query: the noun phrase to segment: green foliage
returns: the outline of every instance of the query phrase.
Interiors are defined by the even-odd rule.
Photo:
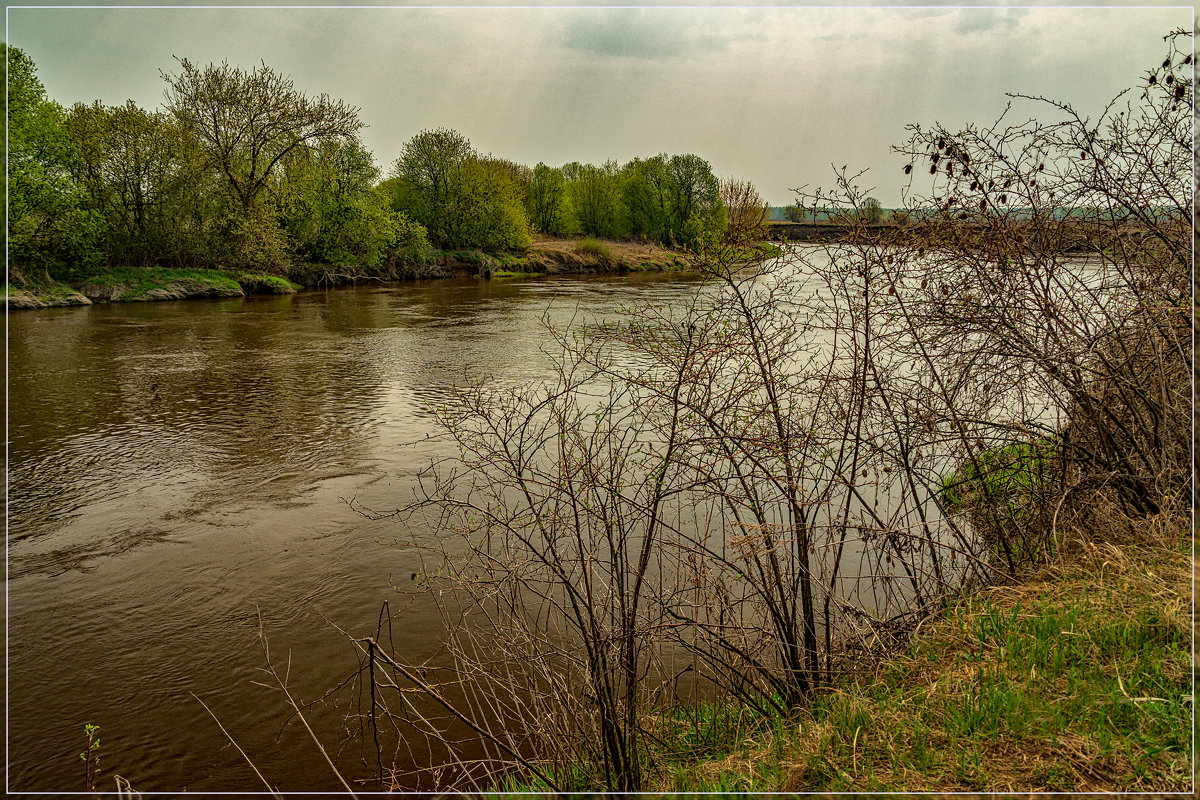
[[[460,164],[452,174],[447,207],[448,215],[448,230],[447,241],[451,246],[464,248],[471,247],[493,250],[502,249],[524,249],[532,242],[532,235],[524,204],[525,192],[506,162],[490,158],[472,157]]]
[[[808,209],[798,203],[786,207],[783,212],[783,218],[788,221],[795,222],[801,222],[807,220],[809,216]]]
[[[299,285],[279,276],[250,273],[245,273],[238,276],[236,280],[246,294],[291,294],[301,289]]]
[[[95,219],[94,246],[102,252],[105,263],[152,265],[174,256],[177,261],[186,254],[195,256],[202,245],[186,233],[204,203],[196,190],[203,180],[193,141],[170,116],[160,112],[147,112],[130,101],[124,106],[106,107],[98,102],[90,106],[75,104],[64,121],[72,149],[70,169],[81,190],[81,204]]]
[[[652,158],[631,160],[621,171],[622,191],[626,217],[625,227],[630,235],[646,237],[669,245],[688,245],[696,242],[707,233],[723,230],[725,221],[720,195],[720,186],[707,161],[695,155],[668,156],[661,154]]]
[[[78,755],[85,763],[85,791],[91,792],[95,790],[96,780],[99,774],[100,758],[99,751],[100,747],[99,726],[88,723],[84,723],[84,728],[86,744],[86,749]]]
[[[568,236],[575,232],[576,226],[573,213],[568,196],[566,179],[562,169],[549,167],[539,162],[532,173],[527,196],[527,207],[531,224],[537,231],[554,236]]]
[[[354,137],[363,126],[354,108],[323,95],[311,99],[296,89],[291,79],[264,65],[246,71],[225,62],[198,67],[186,59],[179,59],[179,73],[162,75],[168,86],[166,94],[169,109],[198,142],[210,164],[220,173],[219,184],[246,218],[251,218],[262,194],[270,189],[282,162],[297,150]]]
[[[579,254],[595,258],[605,265],[611,265],[616,264],[617,258],[609,246],[603,242],[594,238],[588,238],[578,241],[574,246],[575,251]]]
[[[623,207],[621,200],[621,185],[619,169],[615,162],[610,161],[601,166],[573,162],[564,166],[563,171],[568,182],[567,193],[570,206],[574,212],[578,230],[590,236],[619,239],[627,230],[622,221]]]
[[[87,239],[72,235],[73,223],[78,222],[86,229],[92,228],[91,221],[78,215],[77,188],[71,178],[69,166],[71,149],[64,126],[64,112],[60,106],[47,98],[32,61],[22,50],[5,46],[8,89],[8,143],[6,176],[8,193],[8,246],[10,269],[17,280],[40,273],[48,279],[53,268],[64,262],[79,258],[93,260],[86,248]]]
[[[863,201],[862,206],[857,213],[858,217],[870,224],[875,224],[881,222],[883,218],[883,210],[881,202],[877,199],[873,197],[868,197]]]
[[[422,224],[426,229],[431,242],[436,247],[445,247],[450,240],[451,208],[458,168],[475,154],[468,140],[456,131],[440,128],[420,132],[405,144],[392,169],[392,177],[396,179],[394,203],[396,208]]]
[[[1052,460],[1058,456],[1058,448],[1050,438],[1043,438],[1030,442],[1017,442],[975,455],[954,472],[939,480],[939,491],[948,508],[963,509],[965,500],[973,493],[982,493],[989,497],[1005,499],[1015,510],[1019,510],[1031,492],[1038,488]]]

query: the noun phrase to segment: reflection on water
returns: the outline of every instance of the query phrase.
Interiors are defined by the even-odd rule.
[[[101,725],[103,782],[120,773],[139,790],[260,790],[260,784],[190,692],[204,699],[272,784],[284,789],[337,789],[311,743],[293,726],[285,728],[282,697],[253,684],[263,663],[257,632],[259,613],[277,659],[292,655],[292,689],[301,699],[314,700],[355,667],[351,649],[333,625],[358,633],[373,628],[380,604],[417,566],[414,553],[380,546],[405,533],[389,522],[370,522],[351,512],[344,499],[386,508],[408,497],[413,473],[437,455],[427,411],[452,385],[481,376],[516,382],[544,376],[542,315],[567,326],[579,310],[616,321],[631,303],[663,306],[693,291],[688,278],[657,276],[485,282],[465,280],[316,292],[284,297],[107,306],[14,313],[8,317],[9,786],[18,791],[80,791],[84,722]],[[434,652],[432,612],[414,600],[397,622],[396,635],[412,659]],[[317,706],[308,716],[328,742],[337,741],[344,708]],[[374,774],[353,744],[338,761],[351,776]]]

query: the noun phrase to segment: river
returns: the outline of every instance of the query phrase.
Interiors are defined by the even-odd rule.
[[[603,321],[619,319],[628,305],[667,305],[695,290],[687,276],[655,275],[489,281],[467,279],[228,300],[109,305],[8,314],[7,633],[8,790],[12,791],[83,791],[84,723],[100,725],[101,790],[121,774],[139,791],[261,791],[263,786],[196,697],[203,700],[271,784],[285,790],[337,790],[340,786],[300,724],[286,724],[290,711],[280,692],[263,686],[259,616],[277,666],[290,665],[290,688],[299,701],[315,701],[356,669],[356,657],[343,632],[371,634],[385,599],[401,612],[392,625],[400,650],[410,662],[434,653],[440,621],[416,596],[398,594],[418,566],[415,552],[387,544],[402,534],[396,522],[366,520],[344,501],[385,509],[408,499],[414,473],[437,452],[423,440],[433,430],[428,409],[453,385],[482,375],[517,382],[545,376],[543,315],[565,324],[580,310]],[[305,714],[348,778],[370,778],[375,759],[342,731],[347,699],[341,695]]]

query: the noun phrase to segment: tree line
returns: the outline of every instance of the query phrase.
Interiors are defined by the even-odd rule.
[[[363,126],[358,109],[326,95],[306,96],[285,76],[263,64],[248,70],[224,63],[201,66],[179,58],[176,71],[161,73],[167,87],[164,107],[148,111],[132,101],[117,106],[77,103],[68,109],[49,98],[27,53],[6,45],[10,278],[14,283],[67,280],[117,267],[160,267],[250,270],[299,278],[314,272],[397,277],[414,274],[441,249],[523,249],[537,234],[637,239],[687,247],[724,233],[732,217],[765,219],[766,206],[746,182],[728,180],[726,198],[750,205],[731,209],[709,163],[698,155],[658,155],[626,163],[527,166],[477,151],[462,134],[442,128],[422,131],[406,143],[385,178],[359,136]]]

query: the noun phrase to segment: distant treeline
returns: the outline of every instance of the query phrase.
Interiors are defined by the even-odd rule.
[[[175,73],[164,73],[167,101],[162,109],[77,103],[67,110],[47,97],[31,59],[19,49],[6,46],[10,274],[14,283],[66,280],[116,267],[161,267],[235,269],[294,276],[312,270],[397,277],[410,274],[440,249],[520,249],[529,245],[535,233],[643,239],[673,246],[686,246],[764,221],[767,207],[744,181],[718,181],[707,161],[696,155],[660,155],[618,163],[526,166],[476,151],[464,136],[447,129],[424,130],[405,144],[385,179],[358,135],[363,126],[357,109],[325,95],[305,97],[288,78],[263,65],[248,71],[222,63],[200,67],[182,58]]]

